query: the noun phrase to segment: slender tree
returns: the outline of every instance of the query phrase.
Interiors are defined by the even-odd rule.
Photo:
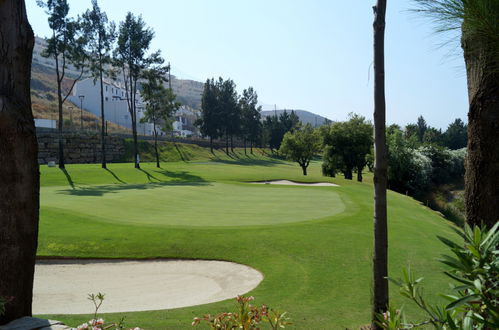
[[[250,88],[244,90],[239,102],[241,114],[241,135],[243,139],[244,145],[244,151],[246,155],[246,150],[247,142],[249,141],[251,145],[251,153],[253,153],[253,144],[258,138],[260,131],[261,124],[260,117],[261,107],[257,107],[258,101],[258,97],[256,92],[252,87],[248,87]]]
[[[145,73],[144,77],[148,79],[142,86],[141,94],[146,104],[146,110],[141,122],[149,122],[153,124],[154,143],[155,147],[156,165],[160,169],[160,162],[158,146],[158,128],[160,127],[165,132],[171,130],[172,116],[179,108],[181,104],[175,101],[176,97],[171,88],[165,88],[163,84],[163,76],[154,70],[150,70]]]
[[[373,265],[373,285],[372,326],[375,330],[381,327],[375,323],[377,313],[381,313],[386,311],[389,305],[388,286],[387,275],[388,277],[388,241],[387,218],[387,200],[386,196],[387,184],[387,163],[386,128],[385,79],[384,52],[386,0],[377,0],[377,4],[373,8],[375,17],[373,26],[374,38],[374,137],[375,155],[374,180],[374,242]]]
[[[120,23],[117,45],[114,56],[115,62],[121,69],[125,86],[128,109],[131,117],[134,151],[134,163],[135,168],[140,168],[137,138],[137,104],[139,101],[138,82],[145,70],[156,65],[160,65],[165,61],[161,58],[159,50],[146,58],[146,53],[154,36],[153,30],[147,27],[145,23],[140,16],[138,17],[129,12],[124,21]]]
[[[0,6],[0,176],[0,296],[8,299],[4,314],[0,313],[0,325],[23,316],[30,316],[32,312],[31,305],[38,230],[39,202],[39,185],[38,148],[33,117],[31,109],[30,86],[32,51],[34,44],[34,35],[27,19],[24,1],[16,0],[2,0]]]
[[[101,127],[101,142],[102,168],[106,168],[105,126],[105,116],[103,82],[104,69],[104,65],[110,63],[110,52],[115,38],[114,33],[115,27],[114,23],[108,21],[106,13],[101,11],[96,0],[92,0],[92,9],[87,10],[82,16],[81,20],[81,24],[84,34],[88,41],[86,51],[89,56],[89,63],[90,71],[95,80],[99,78],[100,88]]]
[[[499,145],[497,141],[499,122],[499,12],[499,1],[495,0],[415,0],[418,6],[418,11],[428,16],[436,23],[437,32],[460,31],[460,35],[467,75],[469,104],[468,121],[468,154],[466,163],[465,186],[466,220],[470,225],[477,225],[484,224],[491,228],[499,219]]]
[[[233,152],[233,136],[239,132],[240,122],[240,113],[238,103],[238,97],[234,81],[230,79],[224,80],[220,77],[216,85],[218,90],[218,108],[221,130],[225,137],[226,147],[225,147],[227,156],[229,153],[229,140],[231,143],[231,148]]]
[[[59,167],[65,169],[63,129],[63,104],[71,93],[76,83],[83,75],[87,57],[84,48],[86,40],[80,33],[80,25],[73,19],[68,17],[69,7],[67,0],[46,0],[48,1],[37,0],[37,4],[41,7],[46,9],[46,13],[49,15],[48,22],[52,32],[52,37],[47,40],[47,47],[42,54],[44,57],[51,57],[55,60],[56,80],[57,84],[58,106],[59,118],[58,122],[59,142]],[[67,70],[70,63],[79,71],[79,75],[74,81],[64,97],[63,93],[62,84],[67,75]]]
[[[218,111],[218,89],[216,84],[213,78],[207,80],[204,85],[204,88],[201,101],[201,117],[198,123],[201,133],[205,136],[209,136],[210,140],[210,149],[213,154],[213,139],[220,137],[220,115]]]

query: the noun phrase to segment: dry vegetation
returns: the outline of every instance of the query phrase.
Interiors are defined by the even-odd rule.
[[[32,69],[31,86],[32,107],[34,118],[58,120],[57,91],[56,77],[55,72],[51,69],[41,65],[33,63]],[[78,130],[82,125],[84,130],[96,130],[100,129],[100,117],[97,116],[85,110],[81,111],[80,107],[67,100],[63,107],[64,128]],[[131,133],[130,129],[108,121],[108,132],[121,133]],[[63,91],[68,92],[74,80],[69,78],[63,81]]]

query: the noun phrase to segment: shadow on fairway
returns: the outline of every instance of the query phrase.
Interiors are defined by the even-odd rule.
[[[75,189],[75,185],[70,175],[65,168],[60,168],[60,169],[64,174],[67,180],[69,185],[70,185],[72,189]]]
[[[134,190],[146,190],[158,188],[168,186],[203,186],[212,185],[208,182],[189,182],[177,180],[167,182],[158,182],[143,184],[112,185],[96,186],[84,186],[71,189],[61,190],[57,193],[60,194],[78,196],[104,196],[105,194],[116,193],[121,191]]]
[[[232,160],[216,159],[211,162],[226,164],[235,165],[252,166],[256,165],[257,166],[269,166],[267,167],[287,164],[286,162],[278,159],[267,160],[248,158],[241,158]]]
[[[202,177],[195,175],[192,174],[186,171],[170,171],[161,169],[158,169],[153,171],[167,177],[173,179],[174,182],[183,182],[190,183],[188,182],[196,183],[205,182],[205,181]]]
[[[119,178],[114,172],[107,168],[104,169],[111,174],[115,179],[121,183],[126,184],[126,182]]]

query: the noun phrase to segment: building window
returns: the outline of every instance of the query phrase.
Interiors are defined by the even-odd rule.
[[[105,97],[105,101],[108,101],[108,97]]]
[[[111,92],[114,93],[114,88],[112,88]]]
[[[108,87],[107,84],[105,90],[108,91]]]

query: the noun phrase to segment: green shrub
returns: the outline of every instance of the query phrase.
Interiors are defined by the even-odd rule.
[[[455,281],[452,285],[452,294],[441,295],[450,302],[446,305],[429,305],[423,297],[421,283],[423,278],[415,278],[413,273],[409,270],[404,270],[404,279],[388,279],[400,288],[400,293],[414,302],[428,315],[428,320],[418,324],[400,322],[403,315],[391,313],[379,314],[377,323],[385,329],[408,329],[429,324],[433,325],[435,329],[499,329],[499,222],[489,230],[477,227],[471,228],[467,224],[463,230],[455,230],[464,239],[462,245],[453,242],[443,237],[437,237],[452,250],[453,256],[444,255],[440,261],[451,268],[443,273]]]

